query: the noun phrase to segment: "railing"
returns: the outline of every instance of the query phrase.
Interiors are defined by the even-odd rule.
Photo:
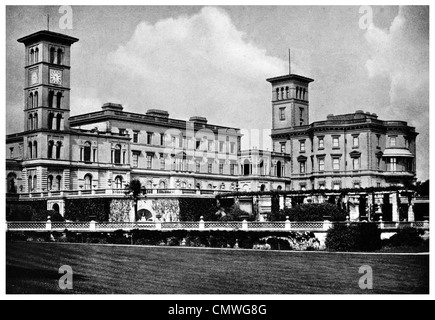
[[[332,222],[328,221],[300,222],[283,221],[271,222],[225,221],[201,221],[165,222],[156,221],[154,222],[98,222],[93,221],[87,222],[7,222],[7,231],[62,231],[66,230],[71,231],[86,232],[90,231],[95,232],[108,232],[118,230],[203,230],[233,230],[256,231],[298,231],[325,232],[336,224],[351,224],[368,223],[366,222]],[[429,221],[418,221],[416,222],[376,222],[379,228],[384,232],[396,231],[406,227],[411,227],[423,230],[429,230]]]

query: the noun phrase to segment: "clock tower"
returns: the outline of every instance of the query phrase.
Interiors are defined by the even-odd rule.
[[[58,133],[69,130],[68,120],[70,112],[70,53],[71,45],[79,40],[63,34],[47,31],[40,31],[19,39],[18,42],[23,43],[25,47],[24,115],[25,133],[53,131]]]

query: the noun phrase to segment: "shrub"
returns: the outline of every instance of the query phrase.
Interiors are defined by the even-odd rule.
[[[7,207],[6,216],[7,221],[30,221],[32,220],[32,216],[36,213],[35,209],[28,205],[11,205]]]
[[[180,221],[199,221],[201,216],[203,216],[205,221],[216,221],[219,217],[215,214],[218,210],[216,203],[216,199],[198,198],[179,198],[180,217]]]
[[[325,244],[327,249],[331,251],[337,251],[346,252],[354,250],[356,247],[356,230],[345,224],[335,224],[332,228],[328,230],[326,239]]]
[[[405,246],[418,246],[422,245],[423,241],[423,240],[420,236],[421,232],[414,228],[408,227],[406,228],[401,229],[387,241],[387,244],[394,247]]]
[[[376,224],[368,223],[361,223],[352,225],[342,224],[336,224],[328,231],[325,244],[328,250],[335,251],[341,251],[345,252],[352,251],[373,251],[381,249],[382,244],[381,239],[381,233]]]
[[[346,212],[341,209],[336,205],[328,203],[323,203],[321,204],[304,204],[298,205],[292,208],[288,208],[281,210],[280,219],[284,221],[287,215],[291,221],[324,221],[326,216],[330,221],[345,221],[347,216]]]
[[[62,215],[58,212],[53,210],[41,210],[43,211],[35,212],[32,216],[32,221],[47,221],[49,216],[52,222],[60,222],[64,221],[64,219]]]
[[[111,199],[107,198],[88,198],[83,199],[65,199],[65,219],[73,221],[89,221],[93,220],[100,221],[108,221],[110,209],[110,205]]]

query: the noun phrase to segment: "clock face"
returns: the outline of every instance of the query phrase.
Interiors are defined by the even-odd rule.
[[[38,71],[36,70],[32,70],[30,74],[30,81],[31,85],[37,84],[39,81]]]
[[[59,70],[50,69],[50,79],[49,79],[51,84],[56,84],[60,85],[62,82],[62,72],[63,71]]]

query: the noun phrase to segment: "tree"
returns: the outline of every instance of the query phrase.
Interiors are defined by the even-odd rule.
[[[130,182],[125,185],[125,194],[128,198],[133,200],[134,204],[134,209],[136,219],[137,217],[137,203],[140,198],[144,195],[146,194],[146,189],[141,183],[139,179],[132,179]]]
[[[427,180],[424,182],[418,181],[416,184],[416,190],[419,196],[429,196],[429,180]]]

